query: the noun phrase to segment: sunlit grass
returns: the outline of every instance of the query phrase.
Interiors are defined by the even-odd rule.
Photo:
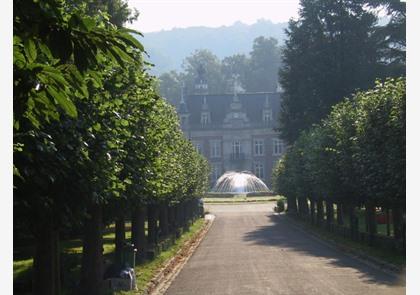
[[[205,224],[204,219],[199,219],[190,227],[189,231],[183,233],[180,238],[176,241],[174,245],[170,246],[167,250],[163,251],[155,257],[155,259],[146,262],[136,266],[135,268],[136,276],[136,280],[138,291],[133,291],[125,292],[123,291],[115,293],[117,294],[128,294],[132,295],[144,292],[148,284],[155,274],[160,270],[162,266],[178,252],[184,244],[187,241],[193,237],[197,233],[202,229]]]
[[[141,290],[145,288],[147,284],[161,266],[167,261],[180,249],[182,245],[204,226],[204,219],[198,219],[190,228],[190,230],[182,234],[180,238],[170,247],[156,256],[154,260],[143,263],[136,267],[137,284]],[[61,242],[61,249],[64,266],[62,270],[65,278],[63,282],[63,294],[67,294],[69,286],[74,286],[78,282],[81,267],[82,247],[82,239],[73,239]],[[33,247],[25,247],[20,256],[14,257],[13,266],[13,278],[14,282],[22,285],[26,285],[30,284],[33,265],[33,259],[26,253],[33,252]],[[114,237],[115,239],[114,225],[110,225],[104,230],[103,243],[104,255],[106,259],[111,259],[115,250]],[[128,242],[131,238],[131,227],[130,223],[126,223],[126,238]],[[136,294],[127,292],[122,294]]]
[[[239,195],[234,195],[231,197],[209,197],[203,198],[204,203],[228,203],[249,202],[263,202],[276,201],[282,198],[282,197],[278,195],[270,196],[248,196],[243,194],[243,195],[237,194]]]

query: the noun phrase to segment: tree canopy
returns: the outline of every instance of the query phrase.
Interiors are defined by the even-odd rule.
[[[391,50],[390,42],[403,51],[403,46],[398,47],[394,41],[390,41],[391,32],[389,26],[395,22],[400,23],[406,14],[401,14],[384,27],[377,26],[377,15],[372,9],[368,9],[367,2],[350,0],[340,1],[329,1],[325,0],[309,1],[302,0],[298,19],[290,21],[287,31],[288,39],[282,52],[283,60],[283,66],[280,70],[279,80],[284,91],[280,115],[279,130],[283,139],[292,144],[298,137],[300,132],[320,122],[330,111],[332,106],[339,102],[345,97],[359,90],[364,90],[373,86],[376,78],[383,78],[389,76],[399,76],[396,63],[404,62],[400,52],[396,53]],[[405,42],[405,37],[398,40]]]

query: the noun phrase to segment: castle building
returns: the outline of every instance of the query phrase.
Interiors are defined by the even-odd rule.
[[[198,151],[207,158],[211,166],[211,185],[213,186],[217,179],[226,171],[236,171],[249,170],[261,179],[270,187],[273,167],[283,153],[285,146],[274,129],[278,121],[278,114],[280,107],[280,92],[238,93],[239,86],[235,83],[233,93],[225,94],[208,94],[206,81],[200,77],[196,82],[194,94],[184,96],[182,91],[178,112],[182,129],[187,138],[194,144]]]

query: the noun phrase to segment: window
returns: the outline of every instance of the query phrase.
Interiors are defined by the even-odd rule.
[[[283,151],[283,146],[281,140],[277,138],[273,139],[273,155],[281,155]]]
[[[264,167],[263,163],[259,162],[254,162],[254,173],[258,178],[263,179],[264,177]]]
[[[214,140],[210,141],[210,157],[213,158],[217,158],[221,157],[221,141],[219,140]]]
[[[255,139],[254,142],[254,155],[259,156],[263,155],[264,153],[264,140],[262,139]]]
[[[201,123],[202,125],[206,125],[210,123],[210,114],[206,112],[202,113],[201,114]]]
[[[241,144],[239,140],[236,140],[232,142],[232,153],[235,155],[239,155],[241,152]]]
[[[195,142],[194,140],[193,144],[198,152],[201,154],[202,152],[202,146],[200,142]]]
[[[212,182],[216,182],[221,175],[222,173],[222,167],[221,163],[213,163],[212,165],[212,169],[211,178]]]
[[[263,110],[263,120],[264,122],[268,122],[272,121],[272,111],[270,110]]]

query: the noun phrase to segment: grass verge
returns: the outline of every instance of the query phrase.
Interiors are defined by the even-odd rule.
[[[204,227],[205,221],[201,218],[191,225],[189,231],[184,232],[181,236],[171,247],[157,255],[154,260],[145,262],[136,267],[137,284],[140,290],[135,292],[116,293],[119,294],[137,294],[145,289],[145,287],[150,280],[159,269],[168,260],[181,248],[183,244]],[[61,241],[61,255],[64,267],[62,269],[63,279],[62,284],[62,294],[71,294],[79,280],[82,254],[82,240],[80,239]],[[30,294],[31,287],[33,260],[32,258],[34,250],[32,246],[14,249],[13,274],[14,294]],[[113,230],[114,225],[110,225],[104,231],[103,239],[104,259],[111,260],[113,257],[115,246],[114,242],[115,234]],[[131,235],[131,226],[128,222],[126,225],[126,239],[130,241]]]
[[[265,202],[276,201],[283,197],[277,195],[275,196],[251,196],[247,197],[246,195],[235,195],[231,197],[209,197],[203,198],[204,203],[207,204],[228,203],[238,203],[257,202]]]
[[[373,257],[395,266],[401,270],[405,268],[406,260],[406,256],[387,250],[379,248],[376,248],[357,242],[351,240],[334,234],[330,232],[325,229],[315,226],[297,218],[295,218],[288,216],[289,220],[290,219],[304,229],[311,232],[316,236],[322,239],[332,243],[336,245],[341,249],[345,251],[354,252],[359,252],[366,255]]]
[[[157,255],[153,260],[145,262],[135,267],[136,276],[136,280],[138,291],[120,291],[115,294],[126,295],[143,294],[146,289],[148,284],[160,270],[171,258],[175,256],[185,243],[192,238],[192,237],[203,229],[206,223],[204,219],[200,218],[191,226],[189,230],[183,233],[180,238],[176,240],[175,244],[170,247],[166,250]]]

